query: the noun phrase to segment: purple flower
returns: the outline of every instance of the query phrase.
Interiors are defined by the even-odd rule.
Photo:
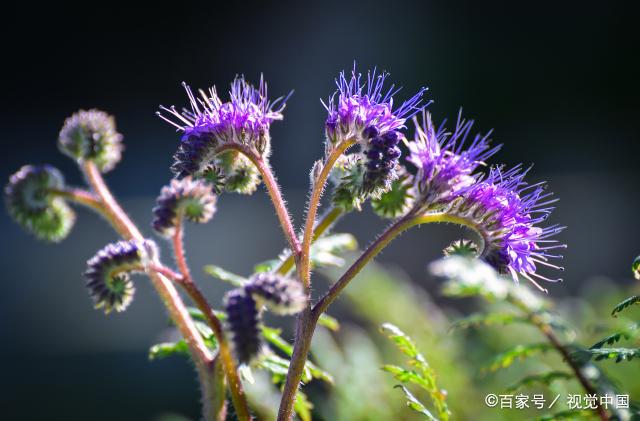
[[[550,238],[562,231],[565,227],[554,225],[544,227],[538,226],[547,218],[554,208],[549,206],[558,200],[548,198],[553,194],[546,192],[545,182],[528,185],[523,179],[529,170],[523,171],[519,165],[509,170],[504,171],[500,168],[492,168],[486,180],[481,180],[468,187],[463,196],[453,201],[448,213],[461,217],[470,221],[480,233],[485,241],[485,247],[481,257],[501,273],[510,273],[517,283],[518,274],[529,280],[541,290],[545,290],[534,279],[556,282],[562,279],[550,279],[537,273],[537,264],[560,270],[564,268],[550,263],[550,259],[559,259],[563,257],[555,254],[554,250],[567,247]]]
[[[287,98],[282,97],[272,102],[268,99],[267,86],[262,77],[257,88],[245,81],[244,77],[236,77],[232,83],[228,101],[224,103],[213,86],[208,92],[200,91],[200,97],[196,97],[189,86],[183,83],[190,101],[191,110],[178,111],[174,106],[168,108],[160,105],[161,110],[167,113],[157,112],[160,117],[183,132],[180,148],[174,157],[176,161],[172,168],[178,177],[193,175],[208,165],[214,158],[213,151],[222,144],[232,142],[250,146],[263,156],[268,155],[270,147],[269,129],[272,122],[283,119],[283,111]]]
[[[400,130],[404,128],[406,120],[429,104],[422,101],[426,88],[422,88],[412,97],[394,110],[393,97],[399,90],[393,85],[385,88],[385,82],[389,74],[384,72],[377,75],[375,69],[367,73],[366,80],[363,80],[362,74],[356,73],[355,66],[348,80],[344,70],[336,80],[337,90],[324,105],[328,112],[326,123],[326,131],[329,141],[334,144],[350,139],[357,141],[361,147],[361,153],[366,167],[362,182],[363,193],[377,195],[389,189],[391,183],[396,177],[396,168],[401,152],[398,145],[403,136]]]
[[[261,315],[256,302],[252,296],[248,294],[242,289],[234,289],[225,295],[225,308],[227,315],[227,327],[231,334],[231,338],[233,345],[235,356],[241,364],[249,364],[260,354],[263,347],[262,339],[260,334],[261,326]]]
[[[475,183],[478,176],[473,172],[500,149],[501,145],[490,148],[489,141],[490,132],[485,135],[476,134],[471,143],[466,142],[475,121],[463,119],[461,111],[458,117],[455,129],[452,134],[445,127],[446,120],[437,131],[428,112],[423,112],[421,124],[415,117],[416,136],[414,142],[406,142],[410,153],[408,159],[418,170],[415,180],[419,198],[426,210],[444,204],[454,199]]]
[[[282,315],[289,315],[298,313],[304,309],[307,303],[307,297],[305,294],[301,283],[296,280],[271,273],[258,273],[252,277],[250,281],[244,287],[247,294],[252,296],[258,304],[263,304],[274,313]]]

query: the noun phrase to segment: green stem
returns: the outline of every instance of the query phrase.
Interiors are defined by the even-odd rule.
[[[435,213],[420,215],[410,212],[405,216],[399,219],[391,225],[377,238],[330,288],[310,310],[299,315],[294,350],[281,403],[278,421],[289,421],[292,417],[296,393],[301,379],[315,329],[320,316],[338,296],[354,277],[376,256],[397,237],[405,231],[415,226],[430,223],[456,223],[478,230],[470,220],[442,213]],[[480,249],[485,248],[482,243]]]

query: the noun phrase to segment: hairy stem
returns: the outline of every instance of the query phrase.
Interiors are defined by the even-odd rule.
[[[338,208],[331,208],[318,222],[314,228],[312,243],[320,237],[335,224],[339,217],[343,215],[344,211]],[[293,269],[295,264],[295,255],[292,253],[284,260],[280,264],[274,272],[285,275]]]
[[[569,366],[587,394],[595,396],[599,393],[598,392],[588,379],[584,375],[580,367],[571,356],[570,352],[560,341],[551,327],[541,319],[538,315],[528,312],[528,316],[532,323],[540,330],[557,352],[561,355],[566,364]],[[601,420],[605,421],[609,419],[605,409],[596,401],[596,407],[594,410]]]
[[[216,153],[218,154],[228,150],[234,150],[240,152],[250,160],[256,167],[260,173],[274,207],[281,226],[291,249],[297,255],[300,251],[300,244],[297,237],[285,202],[280,191],[277,181],[268,163],[260,156],[246,146],[236,143],[227,143],[217,148]]]
[[[391,225],[375,240],[331,287],[309,311],[300,314],[298,318],[296,337],[293,354],[281,403],[278,421],[288,421],[292,417],[295,398],[309,350],[314,331],[320,316],[339,295],[352,279],[376,256],[397,237],[405,231],[414,226],[430,223],[447,222],[468,226],[475,229],[471,223],[465,219],[443,213],[436,213],[421,215],[416,215],[411,211],[405,216],[399,219]]]
[[[306,288],[310,288],[310,247],[313,237],[314,227],[317,213],[323,191],[327,180],[333,167],[340,156],[350,147],[356,142],[351,139],[342,142],[330,152],[324,163],[323,167],[318,177],[314,181],[309,201],[300,254],[300,267],[299,272],[301,280]]]
[[[221,322],[214,312],[207,300],[193,280],[185,257],[183,237],[183,218],[179,214],[177,221],[173,238],[173,245],[176,262],[181,273],[182,277],[179,283],[188,294],[196,305],[204,315],[215,336],[218,343],[219,353],[217,357],[220,361],[228,382],[234,407],[239,420],[251,420],[250,411],[234,359],[224,333],[223,326]]]
[[[50,189],[49,192],[56,196],[82,205],[101,213],[104,212],[104,206],[100,198],[91,192],[77,188],[64,188],[62,189]]]
[[[211,365],[213,357],[196,328],[180,296],[171,281],[164,275],[150,268],[147,273],[152,283],[162,300],[169,313],[171,318],[184,338],[188,345],[199,375],[200,380],[203,384],[202,390],[208,390],[208,383],[211,379]],[[82,164],[82,169],[89,184],[94,190],[102,205],[100,211],[123,238],[141,240],[145,239],[141,233],[120,206],[112,195],[95,164],[91,160]],[[205,419],[214,420],[217,415],[207,412],[212,406],[205,403],[203,410]],[[153,262],[154,265],[163,266],[158,262]]]

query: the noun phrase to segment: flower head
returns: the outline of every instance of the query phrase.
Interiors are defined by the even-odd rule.
[[[376,74],[376,70],[367,73],[366,80],[353,69],[349,79],[343,71],[336,81],[337,90],[324,105],[328,112],[325,128],[329,140],[333,145],[350,139],[360,144],[360,152],[364,160],[365,170],[361,185],[362,192],[376,196],[390,188],[390,184],[396,177],[396,168],[401,152],[398,145],[403,137],[401,131],[405,126],[406,120],[429,104],[422,101],[426,88],[422,88],[412,97],[394,109],[394,96],[400,91],[393,86],[384,87],[389,73]]]
[[[259,355],[262,349],[263,345],[260,333],[261,321],[261,316],[257,304],[251,295],[246,293],[243,289],[234,289],[227,294],[225,298],[225,307],[228,318],[227,325],[230,331],[236,357],[240,363],[249,364]]]
[[[96,109],[86,110],[81,110],[66,119],[59,135],[58,148],[65,154],[81,163],[88,161],[93,161],[101,172],[107,172],[114,168],[121,158],[123,147],[121,134],[117,132],[114,118],[105,112]]]
[[[277,314],[286,315],[295,314],[303,310],[307,302],[307,297],[305,294],[301,283],[293,279],[284,277],[280,275],[272,273],[257,273],[245,286],[245,290],[247,294],[252,296],[258,303],[262,303],[270,310]]]
[[[474,123],[473,120],[465,120],[460,113],[453,133],[447,131],[443,123],[437,131],[428,112],[423,112],[422,122],[414,118],[416,129],[415,141],[406,142],[410,152],[408,159],[418,170],[415,180],[420,199],[426,207],[434,207],[448,202],[458,196],[475,183],[478,176],[473,173],[487,159],[499,150],[500,146],[490,148],[488,135],[477,134],[470,143],[466,143]]]
[[[107,315],[114,310],[118,312],[124,311],[132,301],[135,289],[130,277],[131,272],[142,272],[157,253],[156,244],[149,240],[140,241],[130,240],[107,245],[87,262],[87,269],[84,274],[87,280],[86,284],[96,309],[102,308]]]
[[[481,234],[486,244],[481,257],[501,273],[510,273],[516,282],[520,274],[539,288],[544,290],[533,278],[554,282],[562,279],[549,279],[537,273],[537,264],[561,270],[559,266],[549,263],[550,259],[563,257],[555,254],[553,250],[565,248],[567,246],[549,238],[562,231],[564,227],[554,225],[543,227],[539,226],[549,215],[553,209],[550,205],[557,200],[548,198],[553,194],[546,192],[546,186],[543,182],[529,185],[523,180],[527,172],[518,167],[505,171],[500,168],[492,168],[487,178],[478,181],[468,188],[464,195],[454,200],[447,212],[469,220]]]
[[[244,77],[236,77],[232,83],[229,93],[229,99],[226,103],[220,98],[215,87],[211,88],[208,92],[200,91],[200,97],[196,97],[189,86],[183,83],[190,101],[190,110],[179,111],[174,107],[160,107],[163,112],[157,113],[160,117],[174,126],[183,133],[180,146],[174,157],[175,161],[172,167],[173,172],[180,178],[189,175],[198,176],[208,165],[216,163],[216,148],[226,143],[234,142],[252,147],[262,156],[268,156],[270,149],[270,138],[269,131],[271,122],[282,119],[287,98],[279,98],[272,102],[268,99],[267,86],[262,77],[257,88],[245,81]]]
[[[9,183],[5,186],[5,202],[10,216],[25,229],[31,232],[39,238],[44,240],[56,242],[66,238],[75,222],[75,213],[62,198],[55,195],[52,191],[63,189],[65,185],[63,176],[60,171],[49,165],[34,166],[26,165],[10,177]]]
[[[206,223],[212,218],[216,210],[216,206],[217,198],[213,192],[213,186],[206,182],[201,180],[194,180],[189,176],[180,180],[174,179],[169,185],[162,188],[160,195],[157,200],[157,205],[153,210],[154,215],[153,226],[155,230],[165,237],[169,237],[173,235],[177,224],[180,218],[184,217],[192,222],[199,223]]]

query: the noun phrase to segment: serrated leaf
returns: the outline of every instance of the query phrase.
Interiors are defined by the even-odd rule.
[[[537,343],[536,344],[522,345],[518,345],[507,351],[496,356],[490,365],[482,370],[495,371],[499,369],[508,367],[517,360],[522,360],[534,356],[552,349],[551,343]]]
[[[312,419],[311,411],[313,408],[313,404],[309,400],[307,396],[300,390],[298,390],[296,396],[294,404],[294,409],[299,418],[303,421],[311,421]]]
[[[187,342],[183,340],[176,342],[160,343],[152,346],[149,351],[148,357],[150,360],[161,359],[174,355],[189,355],[189,350]]]
[[[428,365],[422,356],[419,352],[415,344],[409,336],[404,333],[404,332],[394,325],[389,323],[384,323],[381,327],[381,331],[387,335],[395,344],[402,353],[408,356],[413,359],[418,359],[423,360],[425,365],[428,366]]]
[[[242,286],[249,281],[241,276],[228,271],[218,266],[210,264],[203,267],[205,273],[215,278],[231,284],[237,287]]]
[[[631,306],[635,304],[640,304],[640,295],[636,295],[628,298],[616,305],[612,311],[611,315],[614,317],[617,317],[617,313],[619,313]]]
[[[499,324],[501,325],[505,325],[513,323],[530,323],[529,319],[512,313],[490,313],[488,314],[475,314],[459,320],[452,324],[451,329],[466,329],[470,327],[493,325]]]
[[[637,336],[638,334],[638,329],[640,328],[640,324],[636,323],[637,324],[633,324],[623,331],[617,332],[606,337],[592,345],[589,349],[596,349],[601,348],[605,345],[612,345],[617,342],[621,341],[623,339],[627,340]]]
[[[429,420],[434,421],[438,421],[438,420],[407,388],[401,385],[397,385],[393,388],[400,388],[404,393],[407,399],[406,403],[408,407],[417,412],[425,416]]]
[[[617,363],[625,360],[630,361],[635,358],[640,357],[640,348],[600,348],[598,349],[592,349],[588,350],[593,358],[597,361],[608,359],[615,359]]]
[[[336,332],[340,329],[340,325],[338,320],[331,316],[325,313],[322,313],[319,318],[318,320],[318,324],[332,331]]]
[[[393,374],[394,378],[404,383],[412,383],[418,385],[426,390],[427,390],[433,386],[427,381],[419,374],[412,370],[407,370],[403,368],[396,365],[387,364],[382,367],[383,370]]]
[[[573,379],[573,375],[569,373],[558,371],[553,371],[541,374],[532,375],[525,377],[512,385],[506,389],[506,393],[514,392],[521,388],[525,387],[529,387],[540,384],[547,386],[550,386],[550,384],[557,380],[568,380]]]

